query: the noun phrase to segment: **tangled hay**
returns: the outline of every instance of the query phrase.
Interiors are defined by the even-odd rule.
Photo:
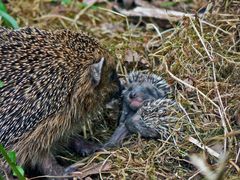
[[[198,169],[193,165],[189,158],[191,154],[201,154],[213,171],[219,174],[224,173],[224,177],[230,179],[238,179],[240,175],[240,144],[239,140],[240,128],[240,95],[240,28],[240,14],[239,9],[240,5],[239,1],[213,1],[206,14],[200,17],[184,17],[180,25],[176,25],[171,29],[161,32],[156,25],[150,24],[145,27],[136,25],[131,25],[125,17],[111,11],[108,3],[94,8],[90,5],[81,7],[77,0],[66,6],[37,0],[20,1],[11,1],[8,6],[12,16],[17,18],[18,22],[23,26],[29,25],[47,29],[66,28],[74,30],[84,30],[94,34],[105,44],[118,61],[118,69],[120,76],[124,77],[129,72],[133,70],[143,70],[163,75],[174,88],[177,101],[184,107],[188,123],[184,129],[184,139],[177,139],[176,142],[159,140],[145,140],[135,136],[125,142],[122,148],[97,153],[78,162],[80,169],[83,173],[79,176],[84,177],[94,174],[91,178],[102,179],[198,179],[203,177]],[[106,121],[91,134],[103,141],[110,137],[111,132],[115,128],[114,123]],[[218,162],[224,154],[228,154],[221,172],[217,172]],[[206,172],[204,177],[209,178]],[[193,163],[198,165],[201,161]]]

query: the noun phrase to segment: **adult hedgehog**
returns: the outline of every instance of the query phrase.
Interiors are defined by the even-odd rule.
[[[115,63],[106,50],[101,46],[97,40],[83,33],[78,33],[67,30],[60,30],[52,32],[42,30],[35,28],[23,28],[15,31],[3,28],[0,28],[0,79],[4,85],[0,90],[0,142],[8,149],[14,150],[17,155],[18,163],[25,167],[29,165],[33,167],[37,166],[41,170],[43,174],[54,175],[59,175],[63,174],[63,168],[58,164],[53,156],[52,151],[59,140],[66,138],[75,132],[81,130],[82,123],[86,117],[99,110],[107,98],[111,95],[119,91],[119,83],[115,69]]]

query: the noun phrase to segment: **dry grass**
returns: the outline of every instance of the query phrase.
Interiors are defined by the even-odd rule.
[[[240,16],[239,10],[240,2],[231,0],[215,2],[213,7],[208,14],[200,18],[185,17],[181,23],[172,29],[160,32],[156,25],[151,24],[146,26],[132,25],[126,17],[109,10],[110,4],[106,3],[101,5],[96,8],[91,6],[81,7],[76,0],[67,6],[51,3],[47,0],[41,1],[37,0],[31,1],[20,0],[11,2],[8,6],[11,15],[17,19],[21,26],[35,26],[47,29],[66,28],[77,31],[81,29],[93,34],[102,41],[118,61],[118,71],[121,76],[135,69],[145,70],[163,75],[174,88],[176,98],[186,111],[188,123],[184,127],[184,138],[175,142],[158,140],[144,140],[135,136],[125,142],[124,147],[110,152],[101,152],[80,161],[82,166],[89,165],[93,163],[108,163],[109,167],[104,169],[94,178],[115,179],[199,179],[203,177],[200,173],[190,162],[189,156],[194,153],[202,155],[213,171],[218,167],[218,162],[223,153],[228,153],[228,158],[225,163],[224,176],[229,179],[238,179],[240,175],[240,144],[239,139],[240,127],[239,97],[240,89],[239,83],[240,67],[240,32],[239,28]],[[113,129],[113,123],[106,120],[93,134],[100,139],[106,140],[110,135]],[[134,55],[135,59],[130,61],[128,57]],[[199,147],[201,143],[208,147]]]

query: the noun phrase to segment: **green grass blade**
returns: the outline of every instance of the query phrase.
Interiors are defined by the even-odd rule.
[[[0,0],[0,10],[7,13],[7,10],[5,4],[1,1],[3,0]]]
[[[178,2],[161,2],[160,5],[161,7],[166,8],[172,7],[178,4],[176,3]]]
[[[13,151],[9,151],[8,154],[8,156],[13,163],[16,163],[16,153]]]
[[[1,153],[3,157],[9,165],[14,173],[16,174],[19,180],[25,180],[25,178],[21,173],[17,167],[11,160],[8,155],[2,144],[0,144],[0,153]]]
[[[21,174],[23,177],[24,175],[24,171],[22,167],[20,166],[16,166],[16,167]],[[13,173],[14,176],[17,176],[16,173]]]
[[[0,80],[0,88],[4,87],[4,85],[3,81]]]
[[[12,28],[13,27],[14,29],[18,29],[19,28],[18,24],[14,18],[5,12],[1,10],[0,11],[0,15],[6,23],[10,24]]]

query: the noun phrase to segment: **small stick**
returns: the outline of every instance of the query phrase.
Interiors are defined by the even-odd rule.
[[[215,157],[220,158],[220,154],[209,147],[204,145],[204,144],[200,142],[196,139],[192,137],[190,137],[189,136],[188,141],[194,144],[200,148],[207,151],[209,154]]]

